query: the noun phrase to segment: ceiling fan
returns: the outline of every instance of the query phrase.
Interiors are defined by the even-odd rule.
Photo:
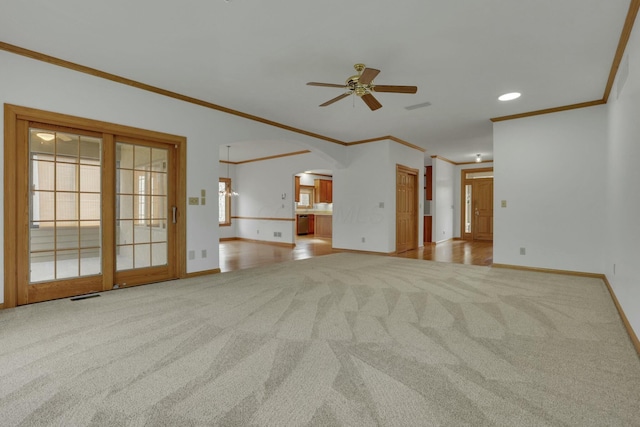
[[[373,96],[372,92],[381,92],[416,94],[417,90],[416,86],[378,85],[373,85],[373,80],[380,72],[380,70],[365,67],[365,64],[358,63],[353,66],[358,74],[350,77],[346,80],[345,84],[336,84],[313,82],[308,82],[307,85],[314,86],[342,88],[347,90],[346,92],[320,105],[321,108],[332,104],[350,95],[354,94],[362,98],[362,99],[372,111],[376,110],[382,107],[378,100]]]

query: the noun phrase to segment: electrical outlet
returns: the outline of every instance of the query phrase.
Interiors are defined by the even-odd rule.
[[[361,241],[363,242],[361,243],[365,243],[366,240],[365,237],[362,237]]]
[[[188,259],[190,260],[194,260],[195,258],[195,252],[194,250],[190,250],[188,253]]]
[[[201,197],[200,204],[204,206],[206,203],[206,199],[205,197]]]
[[[506,200],[502,200],[501,202],[501,206],[502,208],[506,208],[507,206],[507,202]]]
[[[197,197],[189,197],[188,200],[189,205],[199,205],[199,198]]]
[[[526,255],[526,248],[522,247],[520,249],[520,255]]]
[[[260,232],[259,228],[257,231],[256,229],[257,234],[261,233]]]
[[[202,258],[206,258],[207,256],[207,250],[205,249],[206,250],[201,250],[201,256]]]

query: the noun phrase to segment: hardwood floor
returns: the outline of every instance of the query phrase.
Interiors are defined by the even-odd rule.
[[[449,240],[436,245],[432,244],[427,244],[423,247],[416,250],[409,251],[393,256],[408,258],[420,259],[443,262],[474,265],[488,266],[493,264],[493,241],[487,241]]]
[[[304,259],[343,251],[332,248],[332,239],[318,238],[311,236],[298,236],[296,240],[296,246],[291,248],[264,243],[258,243],[239,240],[220,241],[220,270],[225,272],[261,266],[284,261]],[[428,244],[424,247],[393,256],[408,258],[429,260],[454,263],[478,265],[492,265],[493,243],[489,242],[453,240],[434,245]]]

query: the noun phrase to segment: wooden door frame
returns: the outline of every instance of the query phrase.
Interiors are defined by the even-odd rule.
[[[415,222],[414,239],[415,248],[418,249],[419,237],[419,215],[420,211],[419,206],[419,197],[420,193],[419,182],[419,176],[420,170],[411,168],[407,166],[399,164],[396,164],[396,170],[395,174],[396,176],[395,195],[397,195],[398,186],[397,177],[398,173],[402,172],[406,173],[410,175],[415,175],[416,179],[415,193],[414,198],[415,196],[416,215]],[[396,201],[396,225],[395,223],[396,237],[395,248],[394,253],[397,253],[398,247],[398,232],[397,199]]]
[[[28,194],[19,194],[17,187],[19,174],[27,173],[15,161],[18,151],[19,122],[24,121],[32,121],[102,133],[104,137],[105,145],[113,141],[113,135],[169,144],[173,144],[176,148],[177,181],[176,186],[176,202],[178,209],[178,219],[176,238],[176,277],[186,277],[186,137],[179,136],[121,125],[9,104],[5,104],[4,109],[4,304],[4,308],[16,307],[18,300],[18,274],[25,274],[18,271],[18,257],[21,252],[15,248],[18,241],[18,217],[26,213],[17,211],[16,201],[20,197],[28,197]],[[103,290],[110,290],[112,283],[107,283],[108,278],[113,276],[113,272],[103,272]],[[104,232],[109,237],[109,230]],[[110,184],[106,181],[103,185]]]
[[[465,179],[465,174],[469,172],[483,172],[492,171],[495,169],[492,167],[484,167],[482,168],[476,168],[462,169],[460,177],[461,177],[460,194],[460,238],[464,240],[473,240],[473,233],[465,233],[464,223],[465,219],[465,186],[469,183],[466,181],[474,181]]]

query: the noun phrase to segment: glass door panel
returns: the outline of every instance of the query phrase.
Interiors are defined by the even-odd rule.
[[[116,271],[121,271],[153,267],[168,266],[169,252],[168,218],[169,214],[169,194],[168,190],[169,176],[169,149],[128,143],[118,142],[116,146]]]
[[[101,228],[102,224],[101,201],[102,138],[66,132],[59,132],[46,129],[29,128],[29,185],[30,189],[29,208],[29,285],[33,285],[77,278],[100,275],[102,271],[102,257]]]

